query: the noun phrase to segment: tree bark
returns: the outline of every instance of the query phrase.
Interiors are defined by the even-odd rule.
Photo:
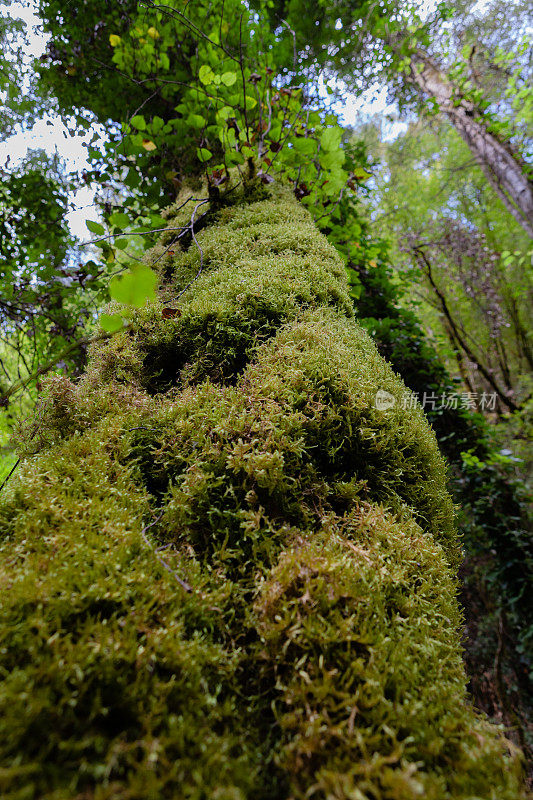
[[[533,183],[528,177],[525,171],[526,166],[509,144],[504,144],[493,134],[487,128],[476,114],[476,110],[472,103],[462,97],[460,92],[437,65],[432,58],[419,49],[411,58],[410,71],[407,78],[421,93],[434,99],[438,105],[440,112],[449,119],[470,149],[487,179],[509,211],[529,236],[533,237]]]

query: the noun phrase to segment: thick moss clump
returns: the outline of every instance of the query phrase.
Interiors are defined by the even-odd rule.
[[[131,328],[93,349],[88,372],[76,386],[59,378],[51,379],[38,423],[21,443],[25,461],[0,505],[2,603],[0,609],[0,790],[4,798],[120,798],[214,798],[218,800],[298,798],[386,800],[520,797],[520,758],[501,734],[468,706],[459,643],[460,615],[455,596],[454,569],[460,556],[442,458],[420,408],[402,409],[403,386],[352,318],[341,261],[289,193],[279,192],[261,199],[232,195],[233,205],[208,209],[209,224],[183,252],[164,253],[185,211],[169,212],[169,230],[150,258],[162,271],[160,301],[135,315]],[[161,313],[199,271],[197,279],[179,300],[181,315],[167,320]],[[398,400],[393,408],[378,411],[374,399],[381,388]]]

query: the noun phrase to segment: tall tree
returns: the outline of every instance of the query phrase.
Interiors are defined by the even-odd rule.
[[[508,210],[533,239],[533,184],[530,167],[511,142],[504,139],[495,132],[487,122],[483,107],[469,98],[468,92],[455,82],[451,80],[435,59],[417,47],[409,56],[409,67],[408,80],[421,91],[424,96],[432,100],[439,112],[447,117],[467,144],[488,181],[498,194]],[[386,42],[394,51],[399,53],[395,38],[387,38]]]
[[[442,332],[452,348],[451,371],[459,370],[468,391],[496,393],[498,399],[491,410],[505,413],[527,401],[530,391],[528,378],[533,368],[531,345],[527,332],[530,326],[532,293],[529,240],[519,226],[507,216],[463,143],[451,128],[433,119],[431,126],[423,122],[414,123],[395,142],[383,144],[376,141],[376,128],[369,126],[360,131],[367,137],[371,150],[382,160],[375,172],[373,191],[369,200],[375,230],[389,237],[394,244],[394,260],[397,268],[411,283],[411,290],[420,302],[426,322],[439,337]]]
[[[315,3],[312,14],[301,0],[290,0],[273,5],[274,13],[280,18],[285,18],[294,31],[301,56],[305,63],[316,60],[332,73],[341,78],[355,91],[380,77],[388,83],[403,104],[429,102],[431,109],[447,117],[467,144],[486,177],[514,217],[529,235],[533,237],[533,184],[530,165],[501,120],[494,118],[489,97],[480,85],[464,77],[464,69],[470,62],[473,47],[466,47],[466,53],[454,53],[447,63],[442,53],[448,48],[447,21],[452,13],[449,4],[440,4],[435,15],[424,21],[419,18],[417,4],[392,1],[371,4],[348,0],[333,5],[326,2]],[[519,113],[521,104],[531,108],[532,97],[529,80],[531,74],[523,67],[524,48],[519,48],[511,74],[510,91],[520,98],[514,113]],[[489,54],[493,63],[510,69],[506,52]]]

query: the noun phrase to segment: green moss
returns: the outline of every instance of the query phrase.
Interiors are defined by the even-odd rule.
[[[255,786],[263,744],[237,694],[240,650],[222,643],[221,607],[231,602],[231,584],[211,578],[189,554],[171,553],[165,556],[196,589],[190,599],[140,538],[141,520],[148,512],[147,494],[137,487],[130,468],[119,463],[127,454],[125,423],[115,416],[84,436],[76,435],[27,466],[0,513],[3,598],[0,611],[2,681],[0,687],[2,773],[0,779],[2,797],[70,798],[98,787],[98,798],[175,796],[179,786],[186,786],[190,797],[242,797]]]
[[[165,280],[158,302],[135,314],[131,330],[93,348],[87,373],[77,386],[58,377],[50,381],[39,410],[39,421],[21,435],[22,468],[6,489],[0,507],[0,711],[0,792],[8,800],[209,798],[328,798],[368,800],[520,798],[520,759],[498,731],[475,713],[467,701],[459,643],[460,621],[453,569],[460,555],[442,459],[421,409],[375,409],[375,392],[384,389],[399,400],[405,388],[351,317],[341,262],[290,194],[282,191],[261,201],[241,195],[235,205],[209,209],[211,225],[198,234],[205,268],[179,301],[181,316],[168,320],[161,313],[198,269],[200,256],[195,244],[171,257],[172,276]],[[170,227],[184,224],[182,211],[168,213]]]
[[[166,390],[173,385],[200,381],[208,377],[218,381],[234,382],[238,374],[252,357],[257,346],[274,335],[282,324],[296,317],[303,308],[330,305],[350,317],[353,312],[342,267],[335,250],[316,231],[308,214],[300,207],[289,213],[293,205],[269,200],[243,208],[225,208],[220,212],[217,224],[199,232],[187,251],[175,253],[164,262],[159,259],[168,245],[151,253],[151,262],[163,270],[172,269],[172,281],[161,294],[161,303],[153,305],[137,315],[133,331],[116,336],[112,345],[99,345],[92,369],[95,381],[105,383],[113,379],[123,382],[135,382],[152,393]],[[174,306],[177,294],[197,275],[197,279],[180,303],[181,316],[164,320],[161,313],[163,305]],[[171,229],[179,228],[185,221],[179,216],[168,220]]]
[[[415,524],[398,524],[377,508],[365,507],[340,519],[326,519],[319,535],[297,537],[261,585],[254,607],[265,652],[260,667],[281,693],[275,709],[283,732],[276,762],[294,777],[293,797],[377,797],[381,798],[516,797],[519,776],[508,773],[509,763],[501,759],[501,743],[485,721],[474,718],[466,700],[457,643],[458,616],[453,584],[441,548],[429,542]]]

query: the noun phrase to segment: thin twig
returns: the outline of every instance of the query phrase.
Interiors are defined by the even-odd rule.
[[[15,463],[9,473],[3,481],[0,487],[0,493],[6,484],[21,462],[21,457],[18,457]],[[37,418],[37,420],[34,424],[33,430],[29,438],[29,441],[32,441],[36,435],[39,429],[40,422]],[[41,409],[37,408],[37,412]]]
[[[159,555],[158,551],[146,535],[146,531],[158,523],[163,518],[163,511],[156,519],[144,527],[141,531],[141,535],[145,543],[154,554],[158,561],[174,578],[186,592],[192,592],[192,587],[187,582],[180,578],[167,562]]]
[[[241,11],[239,27],[239,58],[238,62],[241,73],[243,90],[243,107],[247,141],[249,142],[250,138],[247,111],[247,101],[246,86],[244,70],[243,45],[242,40],[242,28],[243,14]]]
[[[147,231],[139,231],[135,232],[123,231],[117,234],[109,234],[89,241],[82,244],[82,246],[85,246],[98,243],[100,241],[107,240],[116,237],[124,237],[132,235],[138,235],[143,236],[158,232],[175,231],[180,231],[180,235],[172,239],[170,247],[185,233],[190,229],[190,225],[178,227],[170,227],[151,229]],[[179,211],[191,201],[200,201],[202,198],[189,197],[175,209],[175,214]],[[200,202],[208,202],[208,200],[203,200]],[[159,260],[162,256],[155,260]],[[166,251],[162,254],[165,255]]]
[[[80,347],[99,341],[107,339],[115,334],[106,332],[92,337],[86,337],[73,343],[59,353],[50,361],[45,365],[39,368],[26,378],[22,378],[7,390],[0,398],[0,406],[4,404],[7,399],[41,375],[46,373],[56,365],[58,361],[62,360],[66,355]],[[119,331],[124,331],[129,329],[131,325],[121,327]]]
[[[142,430],[140,429],[145,430],[156,432],[157,432],[158,429],[146,427],[147,426],[135,426],[137,427],[132,427],[126,430],[129,430],[127,431]]]
[[[1,492],[11,476],[19,465],[21,460],[22,459],[18,458],[14,465],[0,486],[0,492]]]
[[[206,34],[187,17],[183,13],[176,9],[164,4],[160,4],[156,3],[152,0],[141,0],[140,5],[144,5],[155,10],[159,10],[164,14],[173,18],[177,17],[181,18],[186,27],[214,46],[220,49],[232,60],[239,63],[239,60],[228,51],[227,48],[212,39]]]
[[[177,300],[189,289],[198,278],[203,271],[204,259],[203,251],[197,240],[194,230],[194,216],[199,206],[208,201],[206,200],[198,202],[191,216],[190,230],[192,238],[198,249],[200,254],[200,265],[196,274],[177,296]]]
[[[122,231],[118,233],[105,235],[81,244],[81,246],[86,246],[98,243],[98,242],[114,238],[135,235],[143,236],[158,232],[173,231],[182,231],[186,230],[188,226],[172,228],[168,227],[152,229],[145,231]]]

